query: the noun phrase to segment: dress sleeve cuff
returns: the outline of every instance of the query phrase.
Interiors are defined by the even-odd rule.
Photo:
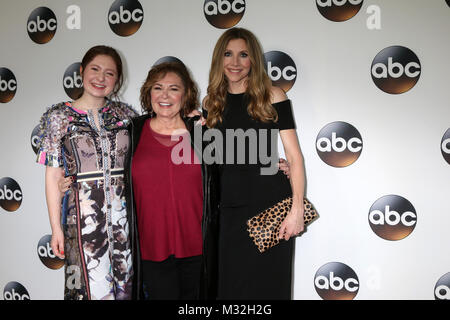
[[[40,151],[37,155],[37,158],[36,162],[43,165],[53,167],[61,167],[60,162],[57,155],[53,155],[49,154],[44,151]]]

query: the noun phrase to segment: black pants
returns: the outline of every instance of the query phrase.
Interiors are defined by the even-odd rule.
[[[199,292],[201,268],[202,257],[198,256],[183,258],[177,258],[172,256],[161,262],[142,260],[144,289],[148,300],[195,300],[199,299]]]

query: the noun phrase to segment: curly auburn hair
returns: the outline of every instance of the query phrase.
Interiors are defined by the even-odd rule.
[[[165,77],[167,73],[174,73],[180,77],[184,87],[184,93],[183,104],[180,113],[182,117],[186,117],[191,112],[199,107],[199,97],[197,85],[192,78],[189,71],[183,63],[175,62],[166,62],[153,66],[149,71],[147,77],[140,91],[140,100],[143,114],[153,113],[153,109],[151,103],[151,90],[155,83]]]

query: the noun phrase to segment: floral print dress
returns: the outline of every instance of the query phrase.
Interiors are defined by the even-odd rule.
[[[133,269],[129,235],[129,226],[126,211],[123,170],[128,146],[128,137],[127,124],[137,114],[127,104],[109,101],[103,107],[97,110],[84,111],[74,108],[70,102],[65,102],[54,105],[45,112],[41,119],[40,126],[37,163],[53,167],[63,167],[66,176],[73,176],[75,181],[62,199],[61,221],[64,233],[65,273],[65,299],[131,299]],[[99,128],[94,120],[94,112],[98,112]]]

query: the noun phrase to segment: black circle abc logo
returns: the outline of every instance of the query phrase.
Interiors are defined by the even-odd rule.
[[[434,295],[436,300],[450,300],[450,272],[442,276],[437,282],[434,289]]]
[[[445,133],[441,141],[441,151],[444,158],[449,165],[450,163],[450,127]]]
[[[421,70],[421,65],[419,60],[415,53],[408,48],[401,46],[390,46],[379,52],[372,61],[371,70],[372,79],[376,86],[383,91],[390,94],[400,94],[408,91],[413,88],[420,78]]]
[[[3,177],[5,178],[0,179],[0,205],[4,210],[12,212],[17,210],[20,206],[22,202],[23,197],[21,189],[18,183],[14,179],[7,177]]]
[[[9,282],[5,285],[3,294],[4,300],[30,300],[30,296],[28,292],[24,286],[18,282],[14,281]]]
[[[445,0],[448,6],[450,7],[450,0]]]
[[[236,25],[242,18],[245,12],[246,5],[245,0],[205,0],[204,5],[204,14],[208,22],[213,26],[217,28],[223,29],[230,28]]]
[[[174,56],[164,56],[156,61],[153,66],[156,66],[162,63],[172,62],[179,63],[184,65],[184,63],[178,58]]]
[[[17,88],[17,81],[12,71],[7,68],[3,67],[1,68],[0,69],[0,102],[2,103],[6,103],[10,101],[14,98]]]
[[[35,126],[31,134],[30,141],[33,152],[36,154],[38,153],[39,132],[40,127],[39,123],[37,126]]]
[[[329,20],[336,22],[340,22],[348,20],[355,16],[361,8],[364,0],[316,0],[316,3],[318,10],[322,16]]]
[[[64,73],[63,80],[63,86],[66,93],[70,98],[74,100],[80,98],[83,92],[83,83],[81,74],[80,69],[81,63],[76,62],[67,67]]]
[[[111,6],[108,15],[108,20],[110,27],[114,33],[120,36],[124,37],[132,35],[137,32],[143,22],[144,14],[143,8],[138,0],[116,0]]]
[[[39,240],[37,248],[37,252],[40,259],[43,264],[47,267],[54,270],[61,268],[64,264],[64,260],[59,258],[55,256],[50,246],[51,236],[52,235],[45,235]]]
[[[370,209],[368,218],[370,226],[374,233],[385,240],[390,240],[394,241],[403,239],[413,232],[417,222],[417,215],[414,206],[406,198],[396,195],[385,195],[374,202]]]
[[[359,157],[363,148],[363,144],[361,136],[359,132],[355,127],[348,123],[340,121],[336,121],[328,124],[320,130],[316,139],[316,149],[319,156],[326,164],[335,167],[345,167],[354,163]]]
[[[265,65],[266,71],[275,86],[282,88],[285,92],[289,91],[295,83],[297,76],[297,68],[294,61],[290,56],[283,52],[279,51],[270,51],[265,53],[264,52]]]
[[[54,36],[56,32],[57,28],[57,20],[55,15],[53,11],[46,7],[39,7],[34,9],[29,16],[27,23],[27,29],[29,37],[36,43],[40,44],[44,44],[50,41]]]
[[[359,280],[354,270],[345,264],[340,262],[330,262],[319,268],[315,275],[314,282],[316,291],[323,300],[353,300],[359,291]]]

